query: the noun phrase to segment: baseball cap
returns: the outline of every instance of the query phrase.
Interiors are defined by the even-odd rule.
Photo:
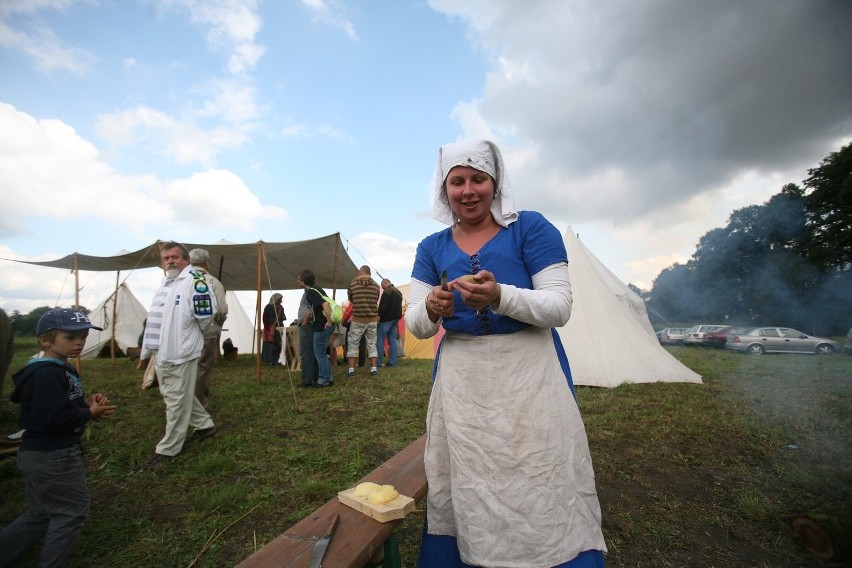
[[[80,311],[65,308],[67,309],[54,309],[49,311],[42,315],[37,324],[36,329],[36,337],[50,330],[75,331],[90,329],[103,330],[103,328],[93,325],[88,317]]]

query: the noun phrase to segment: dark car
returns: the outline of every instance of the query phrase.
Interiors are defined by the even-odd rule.
[[[840,345],[835,340],[811,336],[790,328],[776,327],[758,327],[749,328],[737,333],[729,334],[725,346],[726,348],[744,352],[755,355],[760,355],[764,353],[803,353],[830,354],[840,349]]]
[[[729,334],[746,330],[742,327],[729,326],[722,329],[709,333],[705,334],[702,344],[717,348],[725,348],[726,341]]]

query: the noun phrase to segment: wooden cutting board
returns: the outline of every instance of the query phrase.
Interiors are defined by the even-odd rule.
[[[358,511],[363,513],[380,522],[385,522],[397,519],[404,519],[406,515],[412,512],[415,508],[415,500],[401,494],[394,499],[385,503],[379,504],[370,503],[366,497],[355,497],[355,487],[347,490],[339,492],[338,497],[340,502]]]

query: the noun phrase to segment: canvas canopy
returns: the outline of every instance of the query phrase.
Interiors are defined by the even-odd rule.
[[[208,251],[211,259],[209,270],[229,291],[240,291],[253,290],[257,292],[256,313],[255,321],[259,321],[261,308],[260,296],[261,290],[284,290],[296,288],[296,275],[304,268],[310,268],[314,272],[317,285],[333,291],[345,285],[358,275],[358,270],[345,250],[339,232],[327,236],[309,240],[289,242],[271,242],[259,241],[255,243],[235,244],[224,242],[211,244],[183,243],[189,249],[202,248]],[[50,261],[14,261],[28,264],[72,270],[79,279],[79,271],[129,271],[161,266],[160,249],[163,242],[159,240],[137,251],[108,256],[96,256],[73,253],[62,258]],[[261,373],[260,354],[257,348],[256,375],[259,382]]]
[[[91,329],[87,338],[85,347],[80,356],[83,360],[97,357],[110,340],[114,339],[117,346],[126,353],[128,348],[137,346],[139,338],[144,328],[144,323],[147,316],[147,310],[138,300],[126,284],[120,284],[115,291],[88,314],[90,319],[94,325],[103,328],[103,331]]]
[[[300,270],[307,267],[313,271],[319,286],[333,289],[342,287],[358,274],[358,270],[343,246],[338,232],[327,236],[309,240],[289,242],[259,242],[243,244],[217,243],[211,244],[184,243],[189,249],[204,248],[211,254],[210,272],[220,280],[227,290],[277,290],[292,289],[296,287],[295,278]],[[96,271],[124,271],[161,266],[160,247],[163,241],[158,241],[136,251],[110,256],[96,256],[73,253],[62,258],[50,261],[16,261],[30,264],[71,270]]]
[[[569,225],[564,239],[569,259],[569,270],[573,299],[573,306],[570,321],[558,331],[568,355],[574,383],[580,385],[614,387],[624,383],[674,382],[701,383],[701,377],[680,362],[661,346],[650,323],[644,301],[602,264],[577,237]]]

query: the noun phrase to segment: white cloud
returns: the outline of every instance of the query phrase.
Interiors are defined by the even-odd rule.
[[[220,118],[227,123],[232,125],[241,132],[251,129],[252,125],[262,114],[262,110],[255,101],[255,87],[244,80],[236,80],[228,78],[212,80],[209,84],[196,89],[209,97],[196,112],[200,117],[209,118]]]
[[[247,138],[247,133],[243,128],[222,126],[206,130],[201,128],[190,122],[183,121],[167,113],[145,106],[137,107],[103,115],[99,118],[96,126],[99,135],[112,144],[120,146],[129,145],[139,145],[160,156],[182,165],[199,164],[205,166],[211,166],[220,152],[230,149],[236,149],[243,145]],[[214,102],[207,109],[208,113],[221,111],[221,107]]]
[[[290,122],[282,128],[281,132],[285,137],[309,139],[314,138],[324,138],[349,143],[353,143],[353,139],[349,134],[334,127],[328,124],[322,124],[318,126],[310,126],[305,124]]]
[[[351,40],[357,40],[358,36],[353,23],[349,20],[339,15],[338,12],[343,11],[340,5],[335,1],[327,2],[324,0],[302,0],[302,5],[311,12],[314,20],[319,22],[332,28],[342,30]]]
[[[243,74],[253,70],[265,52],[265,48],[254,43],[262,24],[258,11],[258,0],[160,0],[159,5],[164,9],[178,9],[188,13],[191,21],[195,24],[207,28],[207,41],[212,48],[230,53],[227,59],[227,70],[233,74]]]
[[[5,213],[0,219],[0,237],[19,235],[28,230],[25,223],[37,217],[57,220],[91,218],[120,226],[122,231],[141,233],[146,230],[164,234],[190,234],[219,228],[222,232],[249,231],[262,221],[286,219],[287,213],[279,207],[263,205],[239,177],[229,171],[216,169],[196,173],[182,179],[162,180],[153,175],[125,176],[116,173],[102,158],[94,145],[78,136],[71,127],[57,120],[37,120],[7,104],[0,103],[0,186],[6,190],[0,193],[0,208]]]
[[[277,206],[264,206],[237,175],[227,170],[211,170],[194,174],[188,178],[166,183],[163,190],[165,201],[170,204],[170,212],[178,223],[174,230],[180,231],[180,225],[186,222],[202,224],[208,229],[220,229],[224,231],[232,231],[236,229],[249,232],[260,222],[268,220],[281,221],[287,217],[287,212]]]
[[[96,61],[94,55],[86,49],[66,45],[56,34],[53,29],[39,22],[37,18],[38,12],[46,10],[63,10],[72,6],[76,0],[4,0],[0,5],[0,46],[10,50],[20,51],[30,58],[38,69],[46,73],[57,71],[65,71],[77,75],[84,75]],[[12,18],[17,20],[14,29],[11,23]]]
[[[401,278],[398,275],[410,276],[418,242],[403,241],[391,236],[373,232],[363,232],[351,240],[357,252],[350,251],[350,255],[353,259],[365,257],[369,265],[386,277],[390,274],[396,275],[392,280]],[[356,260],[356,266],[364,263]]]

